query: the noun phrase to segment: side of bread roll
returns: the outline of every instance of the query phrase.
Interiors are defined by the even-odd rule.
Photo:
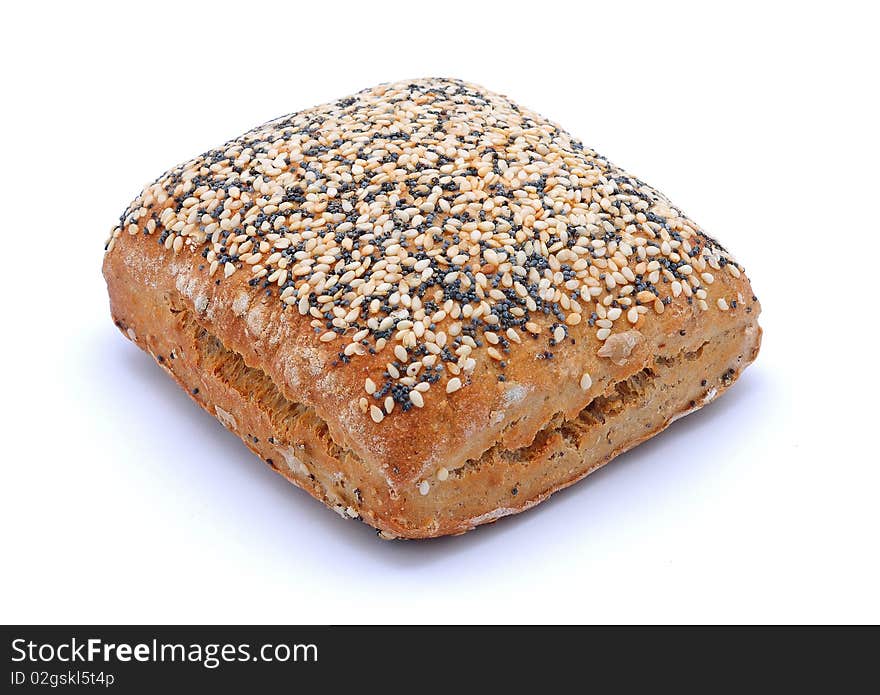
[[[458,80],[424,79],[387,84],[270,122],[168,171],[133,200],[108,239],[104,268],[114,321],[123,333],[146,351],[192,396],[272,468],[344,516],[363,519],[387,537],[422,538],[461,533],[536,504],[723,393],[755,357],[760,347],[759,304],[740,263],[659,193],[584,146],[558,126],[499,95]]]

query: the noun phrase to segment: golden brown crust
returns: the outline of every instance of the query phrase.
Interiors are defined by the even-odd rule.
[[[271,300],[244,309],[243,289],[207,281],[193,266],[165,263],[161,247],[137,236],[122,244],[131,251],[108,256],[104,265],[114,319],[124,334],[153,355],[191,396],[277,471],[343,515],[360,517],[389,536],[417,538],[461,533],[483,523],[527,509],[659,431],[682,414],[704,405],[726,389],[755,357],[760,346],[760,330],[752,320],[706,321],[685,302],[675,303],[642,336],[623,365],[590,353],[562,352],[551,361],[552,371],[534,369],[535,351],[523,350],[512,356],[507,383],[487,378],[463,394],[463,402],[443,409],[444,417],[431,418],[430,429],[454,440],[457,431],[468,441],[463,453],[432,459],[429,465],[405,465],[432,448],[430,439],[414,432],[406,439],[356,439],[357,425],[375,438],[387,432],[362,419],[353,426],[333,413],[348,404],[345,388],[360,389],[359,378],[329,388],[317,367],[334,355],[318,343],[297,347],[284,316],[273,315]],[[203,328],[202,342],[216,338],[224,353],[209,366],[196,332]],[[570,375],[592,373],[592,387],[585,393]],[[419,495],[417,481],[431,484],[431,494]],[[446,481],[436,479],[440,468],[450,471]],[[646,399],[631,398],[650,385]],[[612,401],[615,418],[601,410]],[[243,364],[258,374],[241,375]],[[348,410],[349,418],[359,418],[361,412]],[[290,404],[298,404],[291,418]]]
[[[197,401],[289,479],[343,513],[358,516],[390,536],[425,537],[456,533],[527,508],[665,427],[674,417],[703,403],[728,386],[755,356],[760,344],[759,305],[744,274],[732,262],[712,269],[710,300],[723,311],[688,293],[666,293],[664,303],[652,297],[649,313],[599,339],[592,320],[567,326],[563,341],[547,343],[557,318],[538,313],[531,319],[541,331],[537,338],[523,330],[521,342],[503,355],[504,367],[478,349],[474,371],[463,378],[468,387],[446,394],[441,385],[431,389],[431,406],[385,416],[380,426],[360,404],[366,379],[384,371],[391,348],[358,356],[341,365],[339,341],[322,342],[311,315],[298,312],[242,272],[211,274],[208,260],[193,246],[156,243],[156,235],[136,224],[115,233],[104,266],[114,320],[123,332],[152,354]],[[143,200],[141,219],[160,219],[173,200]],[[600,404],[621,400],[612,416],[595,418]],[[448,330],[453,318],[438,320],[435,331]]]

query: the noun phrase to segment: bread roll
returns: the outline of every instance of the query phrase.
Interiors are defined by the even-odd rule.
[[[481,87],[451,79],[421,79],[377,86],[340,100],[276,119],[170,170],[144,189],[122,214],[107,243],[104,266],[113,319],[122,332],[155,359],[199,405],[214,415],[268,465],[342,515],[370,523],[384,537],[426,538],[460,533],[533,506],[723,393],[756,356],[760,346],[759,305],[739,262],[657,191],[619,168],[545,118]]]

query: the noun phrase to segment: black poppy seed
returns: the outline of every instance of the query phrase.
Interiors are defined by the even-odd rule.
[[[197,268],[219,282],[243,273],[253,290],[283,300],[282,308],[321,321],[313,332],[339,350],[332,367],[350,364],[361,354],[388,354],[406,340],[406,360],[394,360],[395,376],[385,375],[386,386],[404,386],[394,398],[404,412],[413,407],[402,379],[437,383],[446,363],[472,368],[489,347],[507,354],[527,335],[542,340],[549,330],[551,348],[583,329],[588,340],[599,318],[592,304],[618,309],[612,323],[632,315],[628,307],[657,308],[656,299],[643,302],[633,295],[646,291],[668,307],[677,291],[708,264],[715,270],[742,271],[721,246],[637,177],[630,176],[557,126],[501,97],[458,80],[435,79],[394,83],[279,118],[169,171],[146,189],[120,217],[105,247],[110,254],[122,232],[151,234],[172,253],[198,252],[204,260]],[[402,313],[415,329],[377,328],[384,319]],[[466,345],[474,356],[463,362],[456,353]],[[384,108],[391,104],[404,105],[395,116]],[[461,324],[458,337],[448,332],[451,323]],[[491,347],[483,337],[486,331],[496,333]],[[474,200],[476,189],[493,197]],[[563,340],[556,341],[558,325],[564,327]],[[545,350],[539,359],[553,359],[553,353]],[[586,203],[572,202],[575,191]]]

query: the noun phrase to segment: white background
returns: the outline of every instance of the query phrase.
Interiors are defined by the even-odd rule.
[[[337,3],[133,3],[6,6],[2,29],[2,306],[3,424],[0,619],[4,622],[429,622],[880,621],[880,458],[877,454],[878,172],[878,22],[866,3],[647,4],[387,2],[346,7]],[[485,85],[549,116],[620,165],[658,187],[735,253],[745,265],[763,305],[764,348],[757,362],[723,398],[531,512],[461,537],[429,542],[384,543],[359,522],[345,522],[267,469],[112,327],[100,268],[103,241],[118,215],[142,186],[169,167],[266,120],[385,81],[428,75],[456,76]]]

